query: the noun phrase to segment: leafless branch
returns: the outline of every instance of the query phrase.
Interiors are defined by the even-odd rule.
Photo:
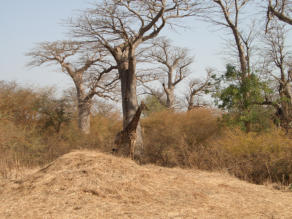
[[[189,74],[189,67],[193,62],[193,58],[188,55],[187,49],[180,48],[171,46],[170,41],[165,38],[159,38],[154,40],[152,44],[153,45],[151,49],[145,56],[154,63],[158,64],[160,71],[156,74],[160,76],[160,81],[167,98],[167,107],[172,108],[175,100],[174,95],[174,90],[177,85]]]
[[[278,18],[280,20],[288,24],[292,25],[292,2],[289,0],[269,0],[267,11],[266,31],[267,32],[268,30],[270,21],[272,20],[274,16]]]
[[[205,80],[193,79],[190,80],[188,86],[188,90],[186,94],[185,95],[185,99],[187,103],[187,107],[189,111],[195,107],[196,107],[195,102],[199,97],[207,93],[208,92],[210,92],[213,87],[215,82],[213,81],[212,80],[213,70],[211,69],[207,69],[207,78],[206,76]]]

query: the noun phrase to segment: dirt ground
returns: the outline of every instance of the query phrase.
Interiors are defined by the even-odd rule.
[[[184,170],[177,168],[164,168],[151,165],[140,166],[131,160],[101,153],[92,151],[75,151],[61,157],[47,166],[26,176],[22,180],[1,182],[0,193],[0,218],[52,218],[56,219],[103,218],[292,218],[292,192],[274,190],[265,186],[261,186],[248,183],[222,173],[214,173],[195,170]]]

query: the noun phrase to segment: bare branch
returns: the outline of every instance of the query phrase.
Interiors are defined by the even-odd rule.
[[[213,70],[211,69],[207,69],[207,76],[205,80],[204,81],[197,79],[191,79],[189,82],[188,89],[189,89],[187,93],[185,95],[185,99],[187,102],[187,104],[188,110],[192,110],[195,106],[195,100],[197,99],[204,94],[211,91],[216,82],[212,81]]]
[[[233,36],[236,48],[238,60],[240,65],[240,69],[242,73],[243,77],[248,76],[250,69],[250,59],[249,61],[250,55],[249,56],[250,43],[252,42],[251,35],[252,31],[249,32],[248,36],[244,38],[243,36],[244,31],[240,29],[240,15],[245,11],[243,11],[250,1],[248,0],[211,0],[213,1],[208,1],[207,5],[209,6],[204,15],[204,18],[208,21],[217,25],[223,26],[223,27],[227,28],[232,35]]]
[[[143,56],[150,61],[149,62],[157,64],[157,71],[156,75],[160,81],[164,92],[150,92],[152,95],[159,94],[158,99],[161,99],[161,93],[165,93],[167,98],[166,103],[167,107],[172,108],[174,105],[175,99],[174,94],[174,90],[177,85],[189,74],[189,67],[193,62],[193,58],[188,55],[187,49],[180,48],[171,46],[170,41],[165,38],[158,38],[152,42],[152,48]]]
[[[290,25],[292,25],[292,3],[291,1],[283,0],[278,0],[274,1],[270,0],[269,1],[267,12],[266,33],[268,30],[269,22],[271,21],[274,16],[275,16],[280,20]]]

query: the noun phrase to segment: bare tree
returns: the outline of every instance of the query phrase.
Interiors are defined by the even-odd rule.
[[[266,45],[264,49],[265,54],[266,62],[271,68],[268,72],[273,78],[277,82],[278,86],[279,101],[272,104],[276,107],[277,113],[276,114],[280,121],[281,126],[288,131],[289,125],[292,121],[292,87],[291,89],[292,71],[291,64],[292,58],[291,53],[288,49],[286,42],[287,36],[287,31],[284,25],[280,25],[276,22],[274,22],[264,37]],[[275,73],[275,68],[276,66],[277,73]]]
[[[267,31],[270,20],[275,16],[280,20],[288,24],[292,25],[292,1],[290,0],[268,0],[269,4],[268,3],[267,18],[266,31]]]
[[[240,25],[241,23],[240,16],[244,12],[244,8],[248,5],[249,0],[213,0],[209,3],[209,10],[206,12],[209,13],[205,16],[210,22],[223,27],[227,29],[232,35],[234,39],[235,44],[241,72],[242,72],[242,77],[246,77],[250,72],[250,51],[251,45],[253,38],[252,29],[246,33]]]
[[[198,9],[198,1],[172,0],[142,0],[138,1],[134,0],[104,0],[97,3],[95,8],[87,11],[75,21],[72,22],[72,25],[75,37],[79,37],[90,43],[97,43],[103,45],[110,53],[117,64],[121,83],[122,106],[123,112],[123,127],[125,128],[131,120],[135,113],[138,107],[136,89],[136,50],[140,44],[157,36],[169,21],[176,19],[194,15]],[[140,156],[142,152],[143,146],[140,127],[138,125],[137,138],[136,157]]]
[[[211,69],[207,69],[207,76],[205,79],[205,80],[196,79],[191,79],[189,82],[188,86],[188,90],[186,94],[185,95],[185,99],[188,111],[189,111],[197,107],[201,107],[207,105],[205,104],[199,104],[198,102],[200,97],[206,94],[207,93],[211,92],[212,89],[216,82],[212,81],[213,75],[213,70]]]
[[[50,63],[59,65],[64,73],[68,74],[72,79],[75,85],[78,105],[78,124],[81,131],[87,135],[90,131],[90,113],[92,104],[92,100],[95,95],[105,98],[111,98],[110,92],[116,87],[118,78],[109,77],[108,74],[117,66],[112,66],[105,58],[107,54],[100,48],[85,48],[80,42],[70,41],[58,41],[54,42],[47,42],[41,43],[29,53],[26,54],[31,57],[32,61],[27,65],[32,66],[40,66],[46,63],[50,65]]]
[[[168,108],[174,108],[175,100],[175,96],[174,92],[175,88],[189,73],[189,67],[193,62],[193,58],[188,55],[187,49],[183,48],[175,47],[171,45],[169,40],[165,38],[159,38],[153,41],[153,46],[151,50],[147,55],[150,61],[157,63],[159,66],[156,73],[157,74],[163,88],[163,92],[158,92],[148,87],[147,90],[153,95],[157,97],[160,102]],[[166,96],[166,103],[162,98],[164,93]]]

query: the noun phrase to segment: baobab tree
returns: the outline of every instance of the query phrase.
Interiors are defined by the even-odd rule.
[[[276,17],[280,20],[288,24],[292,25],[292,4],[291,0],[268,0],[268,1],[267,20],[266,31],[267,31],[270,20],[274,17]]]
[[[89,43],[99,44],[109,51],[110,55],[117,65],[121,84],[121,89],[123,116],[123,127],[125,128],[135,114],[138,107],[136,88],[136,63],[137,65],[136,52],[137,48],[143,43],[156,37],[166,25],[172,20],[195,15],[199,9],[198,0],[189,1],[181,0],[143,0],[139,1],[133,0],[104,0],[96,3],[95,8],[86,11],[77,19],[71,22],[72,30],[75,37],[78,37]],[[142,154],[143,146],[140,127],[138,126],[135,156],[138,157]]]
[[[158,65],[156,72],[163,89],[163,92],[159,92],[155,91],[150,87],[146,87],[147,90],[158,99],[160,103],[163,103],[166,107],[170,109],[174,108],[175,102],[175,97],[174,90],[175,92],[175,87],[185,79],[190,72],[189,67],[193,62],[193,58],[188,54],[188,50],[186,48],[182,48],[176,47],[171,45],[170,40],[163,38],[159,38],[153,41],[151,49],[146,56],[152,63],[157,63]],[[166,96],[166,102],[162,99],[164,93]]]
[[[110,93],[117,85],[118,79],[113,76],[109,76],[109,73],[117,67],[109,64],[111,63],[106,58],[106,51],[99,47],[91,48],[85,47],[82,43],[74,41],[57,41],[55,42],[45,42],[41,43],[29,53],[26,54],[31,57],[32,61],[27,65],[32,66],[40,66],[44,64],[54,64],[59,66],[63,72],[70,76],[73,81],[75,86],[78,105],[78,125],[81,131],[85,134],[89,134],[90,130],[90,113],[92,105],[92,100],[95,95],[105,98],[112,98]]]

